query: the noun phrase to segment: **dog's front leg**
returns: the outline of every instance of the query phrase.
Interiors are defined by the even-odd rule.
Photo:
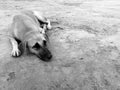
[[[11,54],[13,57],[17,57],[20,56],[20,52],[21,53],[18,47],[18,43],[17,42],[14,38],[10,38],[10,41],[12,45],[12,50]]]

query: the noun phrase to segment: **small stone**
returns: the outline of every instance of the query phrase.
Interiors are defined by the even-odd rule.
[[[9,81],[15,78],[15,72],[12,72],[8,74],[9,78],[8,76],[7,81]]]

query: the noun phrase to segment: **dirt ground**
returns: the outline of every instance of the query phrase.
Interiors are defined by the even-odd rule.
[[[11,57],[11,50],[12,48],[7,37],[1,35],[0,38],[0,90],[120,90],[120,31],[120,0],[33,0],[0,0],[0,33],[5,34],[9,34],[9,26],[12,21],[12,17],[17,14],[22,10],[35,10],[42,11],[45,15],[47,17],[51,20],[53,28],[48,33],[50,41],[49,42],[49,47],[53,55],[52,62],[45,62],[39,59],[33,55],[22,55],[21,57],[15,58]]]

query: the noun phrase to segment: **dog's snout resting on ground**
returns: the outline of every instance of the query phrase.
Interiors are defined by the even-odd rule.
[[[51,25],[49,20],[42,16],[41,15],[39,12],[35,11],[25,11],[18,15],[15,15],[13,18],[13,24],[12,22],[10,30],[12,31],[12,36],[14,37],[10,38],[10,39],[12,46],[12,53],[11,51],[12,56],[17,57],[21,55],[22,53],[19,48],[19,45],[23,45],[22,46],[25,52],[26,50],[28,51],[33,54],[34,54],[40,58],[41,59],[45,61],[49,61],[52,57],[52,55],[50,51],[48,50],[47,45],[47,39],[46,30],[51,29]]]

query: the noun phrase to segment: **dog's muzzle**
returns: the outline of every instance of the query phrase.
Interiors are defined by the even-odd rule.
[[[51,61],[52,55],[50,51],[46,48],[41,48],[43,49],[39,52],[38,57],[44,61]]]

